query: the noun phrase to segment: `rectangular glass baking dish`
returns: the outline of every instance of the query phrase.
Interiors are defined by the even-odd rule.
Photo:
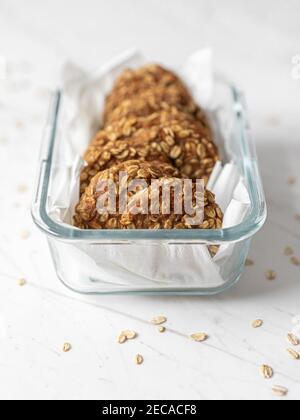
[[[145,294],[210,295],[220,293],[235,284],[242,274],[252,238],[260,229],[266,220],[267,212],[265,198],[259,173],[255,147],[250,138],[246,109],[243,94],[233,85],[219,78],[215,87],[222,102],[222,108],[231,122],[224,138],[224,151],[238,167],[249,192],[251,204],[251,210],[244,222],[231,228],[212,230],[81,230],[71,226],[56,222],[49,214],[49,197],[51,193],[53,168],[60,163],[56,148],[58,140],[57,131],[62,114],[63,100],[63,92],[58,91],[54,94],[41,150],[36,191],[32,208],[33,221],[46,235],[57,274],[64,285],[76,292],[90,294]],[[226,253],[217,263],[205,262],[203,255],[211,244],[226,248]]]

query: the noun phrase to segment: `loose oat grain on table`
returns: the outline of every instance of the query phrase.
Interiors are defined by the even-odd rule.
[[[182,179],[177,178],[178,170],[166,163],[154,162],[143,162],[135,160],[118,164],[107,170],[98,173],[92,180],[76,207],[74,219],[75,226],[85,229],[196,229],[218,229],[222,227],[223,213],[215,201],[214,194],[207,190],[200,192],[204,201],[204,220],[200,217],[191,221],[191,217],[183,211],[181,215],[175,211],[174,186],[182,187]],[[139,179],[143,181],[143,190],[127,191],[127,202],[126,207],[121,213],[119,207],[115,211],[102,213],[98,211],[98,204],[101,199],[106,197],[106,191],[99,189],[99,183],[113,181],[117,191],[116,203],[119,203],[120,177],[121,172],[127,173],[128,177],[127,182]],[[158,200],[159,209],[155,214],[151,214],[152,199],[156,196],[151,184],[154,179],[159,179],[161,186],[171,189],[170,209],[166,212],[162,200]],[[197,199],[196,183],[192,185],[192,197],[195,215],[203,213],[203,203]],[[180,200],[176,200],[176,205],[181,205],[181,209],[184,209],[185,192],[180,196]],[[148,212],[143,208],[144,202],[148,202]]]
[[[70,351],[72,347],[70,343],[64,343],[63,348],[63,352],[66,353]]]
[[[167,318],[165,316],[159,315],[161,316],[157,316],[153,318],[152,317],[151,323],[155,325],[161,325],[167,322]]]
[[[200,342],[204,342],[209,339],[208,334],[207,334],[203,332],[200,332],[196,333],[190,335],[192,336],[190,336],[193,341]]]
[[[295,185],[297,181],[297,178],[293,176],[290,176],[288,179],[288,184],[291,186]]]
[[[143,356],[139,354],[135,356],[135,362],[138,366],[139,365],[143,364],[144,360]]]
[[[287,348],[287,351],[290,357],[295,360],[299,360],[300,358],[300,353],[293,349],[289,348],[288,350]]]
[[[292,256],[290,260],[292,264],[296,266],[300,266],[300,259],[298,257],[294,256]]]
[[[160,66],[155,64],[151,64],[135,69],[128,69],[122,72],[115,82],[111,92],[107,97],[105,106],[104,119],[105,125],[115,118],[119,119],[122,111],[113,114],[115,110],[127,100],[133,100],[149,91],[149,97],[148,102],[150,106],[150,112],[156,109],[157,104],[164,102],[180,107],[187,112],[194,113],[196,108],[195,104],[186,87],[176,74]],[[131,108],[131,112],[140,112],[140,106]],[[148,111],[147,107],[144,112]]]
[[[254,265],[254,260],[253,260],[249,258],[247,258],[245,264],[246,267],[249,267]]]
[[[262,376],[266,379],[271,379],[273,377],[274,373],[273,369],[270,366],[266,365],[262,365],[260,368],[260,372]]]
[[[21,130],[23,130],[25,127],[25,125],[23,121],[17,120],[16,122],[15,120],[15,125],[16,129]]]
[[[275,280],[277,276],[276,272],[273,270],[267,270],[266,275],[267,280]]]
[[[135,331],[131,330],[126,330],[121,333],[128,339],[126,340],[132,340],[136,338],[137,337],[137,333]]]
[[[208,249],[212,257],[212,258],[216,256],[220,248],[220,246],[214,245],[210,246],[208,246]]]
[[[24,278],[22,278],[18,280],[18,285],[21,287],[25,286],[27,282],[26,281]]]
[[[120,344],[124,344],[127,340],[126,334],[125,336],[122,332],[118,337],[118,343]]]
[[[206,184],[219,157],[218,150],[212,139],[199,124],[185,114],[174,109],[169,108],[144,118],[137,118],[123,119],[99,132],[88,147],[84,155],[87,166],[83,168],[81,175],[81,193],[83,193],[93,177],[100,171],[107,169],[118,163],[134,159],[144,160],[149,162],[158,161],[169,163],[178,169],[181,177],[193,179],[203,179]]]
[[[287,246],[284,251],[284,255],[287,256],[292,256],[294,254],[294,250],[289,246]]]
[[[20,233],[20,239],[25,240],[29,239],[30,235],[30,232],[26,230],[22,231]]]

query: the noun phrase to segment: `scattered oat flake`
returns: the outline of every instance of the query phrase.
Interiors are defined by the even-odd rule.
[[[267,115],[266,121],[268,124],[268,125],[272,126],[276,126],[280,125],[280,117],[277,115],[269,115],[268,117]]]
[[[266,278],[269,280],[275,280],[277,276],[276,272],[273,270],[268,270],[266,273]]]
[[[123,344],[127,341],[127,337],[123,334],[120,334],[118,337],[118,342],[119,344]]]
[[[121,335],[125,336],[127,340],[131,340],[136,338],[137,337],[137,333],[135,331],[131,330],[126,330],[122,332]]]
[[[291,247],[287,246],[284,251],[284,254],[287,256],[292,256],[294,253],[294,251]]]
[[[0,139],[0,143],[1,145],[5,145],[9,142],[8,141],[7,137],[5,137],[1,136]]]
[[[300,213],[299,213],[295,215],[295,219],[298,221],[300,221]]]
[[[207,334],[202,332],[197,333],[191,334],[191,339],[197,342],[203,342],[207,340],[209,338]]]
[[[300,264],[300,259],[294,256],[292,256],[290,260],[293,265],[299,266]]]
[[[249,259],[246,259],[245,265],[249,267],[249,266],[253,266],[254,265],[254,261],[253,260],[248,258]]]
[[[299,338],[292,333],[289,333],[287,336],[288,341],[292,344],[292,345],[297,346],[300,344],[300,342]]]
[[[20,238],[23,240],[27,240],[30,236],[30,232],[28,231],[22,231],[20,234]]]
[[[139,365],[143,364],[144,360],[143,356],[139,354],[135,356],[135,361],[137,365]]]
[[[23,193],[27,191],[28,189],[28,187],[24,184],[20,184],[19,186],[18,184],[17,190],[19,193]]]
[[[15,125],[16,129],[21,130],[25,128],[25,125],[23,121],[17,120],[15,123]]]
[[[64,343],[63,348],[63,352],[67,353],[68,352],[70,351],[72,347],[70,343]]]
[[[287,351],[291,358],[295,360],[299,360],[300,358],[300,353],[292,349],[287,349]]]
[[[293,185],[295,185],[297,181],[296,177],[292,176],[291,175],[288,179],[288,184],[292,186]]]
[[[161,325],[158,329],[158,330],[160,333],[164,333],[166,330],[166,328],[162,326]]]
[[[273,377],[274,373],[273,369],[270,366],[266,365],[262,365],[260,368],[260,372],[262,376],[266,379],[271,379]]]
[[[287,395],[288,393],[288,389],[284,387],[278,385],[274,385],[276,386],[273,386],[272,390],[274,395],[279,397],[283,397]]]
[[[167,318],[164,316],[156,316],[158,317],[154,317],[151,322],[152,322],[152,324],[156,325],[160,325],[165,323],[166,321],[167,323]]]
[[[260,328],[263,324],[263,320],[259,319],[255,320],[252,322],[252,327],[256,329],[256,328]]]
[[[212,256],[212,257],[216,256],[216,255],[218,252],[220,247],[218,246],[210,246],[208,247],[210,252]]]
[[[18,280],[18,285],[21,287],[25,286],[27,282],[26,281],[24,278],[22,278]]]

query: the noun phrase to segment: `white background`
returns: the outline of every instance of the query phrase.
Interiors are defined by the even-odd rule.
[[[300,267],[292,266],[282,250],[289,244],[300,257],[300,224],[293,215],[300,212],[300,129],[300,81],[292,78],[292,57],[300,53],[300,3],[295,0],[216,1],[194,0],[86,0],[42,1],[0,0],[0,62],[7,62],[7,75],[2,66],[0,88],[0,398],[71,399],[139,398],[242,399],[272,399],[271,385],[278,384],[289,388],[289,398],[300,399],[300,364],[286,355],[286,333],[294,328],[292,320],[300,311]],[[29,210],[40,141],[48,107],[50,91],[56,86],[61,65],[70,59],[91,70],[131,46],[142,48],[149,59],[177,67],[188,54],[199,48],[209,46],[214,49],[217,69],[223,71],[243,89],[247,96],[253,133],[257,146],[269,208],[269,221],[253,242],[251,254],[256,266],[247,268],[238,286],[223,295],[211,298],[188,297],[88,297],[72,294],[61,285],[56,277],[44,237],[32,224]],[[132,328],[139,332],[139,339],[122,346],[116,344],[116,337],[123,328]],[[161,335],[147,322],[154,316],[162,313],[168,317],[168,331]],[[210,340],[204,345],[191,342],[185,337],[190,333],[203,330],[210,334]],[[259,367],[263,363],[271,365],[275,372],[274,378],[268,381],[260,378]],[[264,274],[270,267],[279,273],[275,282],[266,281]],[[265,323],[262,329],[252,330],[251,321],[261,317]],[[135,353],[142,353],[146,362],[138,368],[133,360]],[[72,351],[66,355],[61,352],[64,341],[72,342]],[[26,278],[27,284],[23,289],[17,285],[20,277]],[[287,180],[289,176],[297,177],[296,185],[289,186]],[[22,240],[28,230],[30,237]]]

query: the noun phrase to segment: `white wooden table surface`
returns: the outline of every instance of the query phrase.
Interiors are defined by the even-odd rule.
[[[300,222],[294,218],[300,211],[300,80],[295,69],[292,77],[292,58],[300,53],[300,5],[298,0],[211,1],[199,0],[100,0],[44,0],[0,0],[0,216],[0,398],[5,399],[163,399],[272,399],[272,385],[277,384],[289,388],[288,398],[300,399],[300,363],[289,358],[286,352],[286,333],[298,327],[293,322],[300,321],[300,268],[291,264],[282,251],[289,244],[300,258]],[[40,141],[48,107],[50,90],[56,85],[61,64],[70,59],[90,69],[132,46],[140,47],[150,59],[170,65],[178,65],[188,54],[201,47],[210,46],[214,48],[217,68],[225,72],[243,88],[247,95],[253,132],[257,145],[269,208],[269,218],[267,224],[254,240],[251,252],[255,265],[246,269],[240,283],[228,293],[212,298],[186,297],[86,297],[70,293],[59,282],[55,274],[45,238],[33,225],[30,214],[30,204]],[[125,327],[139,331],[139,339],[124,346],[116,345],[116,334]],[[168,316],[168,332],[159,335],[147,322],[157,313]],[[204,345],[191,342],[184,336],[198,330],[207,331],[212,338]],[[274,367],[275,377],[268,381],[259,376],[259,366],[264,363]],[[278,278],[272,282],[266,280],[264,273],[269,268],[276,270]],[[136,353],[142,353],[146,362],[137,367],[132,360]],[[251,329],[251,322],[257,318],[264,319],[264,326],[257,330]],[[61,351],[64,341],[72,343],[72,351],[66,354]],[[25,278],[27,283],[23,288],[18,285],[19,278]],[[296,183],[290,186],[287,181],[290,176],[296,177]]]

